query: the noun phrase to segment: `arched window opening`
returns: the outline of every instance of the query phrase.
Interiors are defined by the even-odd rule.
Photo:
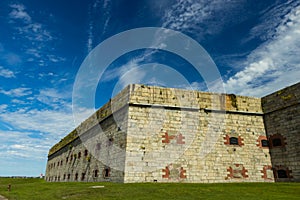
[[[98,170],[94,170],[94,177],[98,177],[99,173],[99,171]]]
[[[109,167],[105,167],[103,171],[103,177],[106,178],[110,177],[110,168]]]
[[[85,149],[84,154],[84,156],[88,156],[88,151],[89,150]]]
[[[82,173],[81,180],[82,182],[85,178],[85,173]]]

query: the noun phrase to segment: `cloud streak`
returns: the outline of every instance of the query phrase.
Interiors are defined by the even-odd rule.
[[[207,1],[203,0],[178,0],[171,8],[166,11],[163,18],[163,22],[162,27],[169,28],[174,30],[181,31],[187,34],[191,34],[198,38],[198,40],[202,40],[208,35],[218,34],[226,26],[229,21],[233,24],[238,23],[243,20],[243,17],[233,18],[237,11],[243,10],[243,1],[230,1],[226,2],[218,0]]]
[[[50,52],[49,47],[50,43],[57,40],[57,38],[53,36],[51,32],[41,23],[36,22],[33,16],[32,16],[27,12],[26,7],[22,4],[11,4],[10,6],[11,10],[9,14],[9,22],[14,29],[16,30],[13,36],[14,40],[22,40],[23,45],[23,49],[25,49],[26,61],[32,62],[36,62],[40,66],[44,66],[50,63],[54,63],[61,62],[65,61],[65,59],[57,55]]]
[[[0,76],[6,78],[16,78],[15,73],[12,71],[8,69],[6,69],[1,66],[0,67]]]
[[[0,93],[4,94],[10,97],[18,97],[27,96],[31,94],[32,94],[32,92],[30,88],[26,88],[20,87],[22,88],[17,88],[9,90],[6,90],[0,89]]]
[[[297,1],[287,1],[280,4],[276,5],[268,7],[268,8],[261,12],[261,16],[259,19],[261,22],[250,30],[250,37],[246,39],[247,41],[255,38],[259,38],[264,41],[275,38],[276,36],[276,27],[278,27],[282,21],[282,16],[286,16],[290,13],[291,9],[297,7],[300,3]]]
[[[227,80],[225,84],[227,92],[260,97],[284,87],[295,83],[299,81],[300,73],[300,59],[298,55],[300,51],[300,5],[289,9],[292,10],[282,18],[279,24],[274,30],[273,37],[254,50],[242,64],[245,68],[238,72]],[[277,8],[273,9],[277,11]]]
[[[9,15],[11,17],[9,18],[15,19],[19,19],[24,21],[28,23],[32,22],[31,21],[31,18],[27,12],[25,10],[25,6],[21,4],[13,4],[9,6],[13,9],[12,10]]]
[[[93,4],[90,5],[88,13],[89,19],[88,30],[87,47],[87,51],[89,52],[98,44],[94,44],[106,33],[111,17],[110,15],[111,5],[111,1],[109,0],[99,1],[101,0],[95,0]],[[98,14],[101,13],[101,15]],[[99,19],[101,20],[96,20]],[[100,26],[100,31],[99,29]]]

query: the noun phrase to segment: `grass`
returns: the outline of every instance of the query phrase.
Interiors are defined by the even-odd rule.
[[[60,183],[53,183],[47,182],[41,179],[22,179],[0,178],[0,194],[11,200],[17,199],[24,200],[51,200],[66,199],[79,200],[120,199],[124,200],[128,199],[133,200],[138,199],[142,200],[151,199],[185,199],[189,200],[194,199],[205,199],[224,200],[228,199],[233,200],[255,200],[259,199],[274,200],[281,200],[286,199],[293,200],[300,199],[300,183],[234,183],[202,184],[167,183],[139,183],[129,184],[107,183],[82,183],[78,182]],[[11,184],[12,188],[10,192],[7,189],[8,184]],[[91,186],[103,186],[105,188],[91,188]]]

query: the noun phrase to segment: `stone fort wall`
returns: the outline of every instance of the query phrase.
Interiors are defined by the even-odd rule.
[[[147,181],[170,182],[230,182],[273,181],[273,175],[270,171],[271,159],[267,148],[261,147],[260,143],[266,136],[260,99],[233,95],[225,95],[185,90],[134,85],[130,97],[128,117],[128,125],[125,170],[124,182],[143,182]]]
[[[49,152],[45,179],[48,181],[103,181],[124,182],[125,153],[127,125],[128,112],[129,86],[120,93],[91,116],[58,143],[51,148]]]
[[[272,164],[276,181],[300,181],[300,83],[299,83],[292,86],[276,92],[267,96],[262,99],[262,103],[264,110],[264,116],[265,126],[269,142]]]
[[[264,116],[261,104],[261,99],[227,94],[218,94],[186,90],[139,85],[130,85],[83,123],[75,130],[52,148],[49,152],[46,174],[46,181],[99,181],[130,182],[260,182],[271,182],[278,179],[278,174],[273,175],[274,158],[271,159],[268,142],[270,138],[265,131]],[[290,173],[287,179],[291,180]],[[100,126],[103,131],[98,131]],[[293,176],[297,170],[293,170]]]

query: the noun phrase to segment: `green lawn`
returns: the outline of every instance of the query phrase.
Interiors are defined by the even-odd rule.
[[[243,183],[209,184],[159,183],[120,184],[116,183],[50,183],[40,179],[22,179],[0,178],[0,194],[10,199],[31,200],[40,200],[77,199],[81,199],[85,200],[90,199],[128,199],[132,200],[139,199],[201,199],[226,200],[226,199],[235,200],[246,200],[251,199],[255,200],[262,199],[276,200],[295,199],[300,200],[300,183]],[[7,191],[8,184],[12,184],[12,188],[10,192]],[[91,188],[91,186],[104,186],[104,188]]]

